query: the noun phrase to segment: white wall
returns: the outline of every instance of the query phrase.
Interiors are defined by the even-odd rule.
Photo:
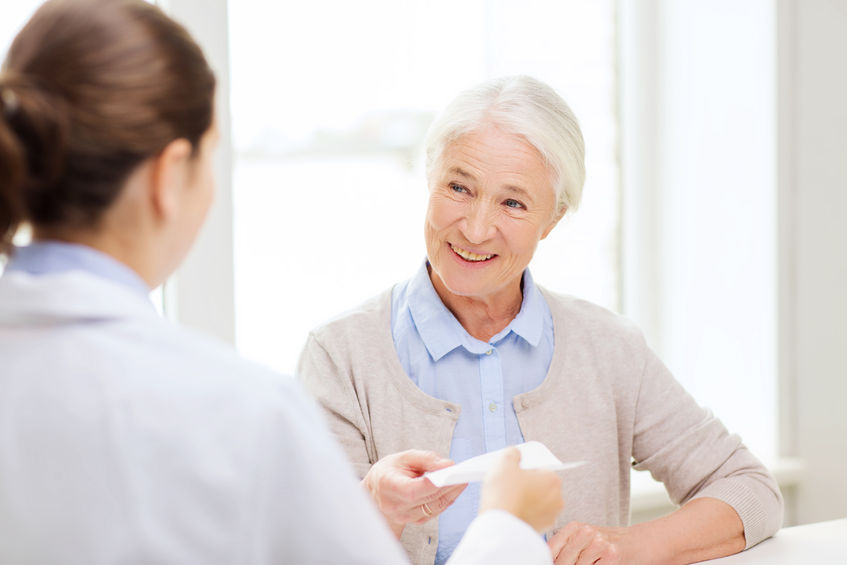
[[[227,0],[159,0],[158,4],[173,17],[185,25],[201,45],[217,77],[216,114],[220,138],[215,164],[216,195],[209,216],[185,262],[165,286],[165,312],[171,318],[230,343],[234,343],[233,236],[232,189],[232,150],[229,103],[229,63]]]
[[[776,344],[776,234],[775,9],[772,0],[647,0],[622,2],[622,79],[621,106],[623,145],[625,312],[643,326],[649,340],[676,376],[700,403],[710,408],[762,456],[770,458],[777,453]]]
[[[806,478],[796,490],[795,519],[800,523],[847,516],[847,327],[847,172],[847,33],[847,2],[831,0],[779,0],[779,108],[779,289],[782,452],[802,457],[808,465]]]
[[[831,0],[760,0],[700,2],[695,0],[621,0],[622,114],[622,155],[624,190],[625,310],[645,328],[648,337],[702,403],[734,409],[741,418],[721,416],[748,440],[779,429],[771,448],[781,456],[799,457],[806,470],[789,473],[800,483],[787,490],[787,525],[847,516],[847,337],[847,102],[847,2]],[[747,404],[765,415],[757,421],[743,417]]]

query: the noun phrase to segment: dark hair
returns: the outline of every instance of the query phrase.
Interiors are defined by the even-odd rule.
[[[203,135],[212,126],[215,79],[202,52],[184,28],[145,0],[50,0],[39,9],[13,41],[0,74],[0,253],[9,253],[13,234],[21,223],[54,228],[93,226],[116,198],[130,173],[143,161],[159,153],[174,139],[186,138],[196,150]]]

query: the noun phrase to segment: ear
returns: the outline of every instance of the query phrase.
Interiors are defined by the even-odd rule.
[[[567,205],[562,205],[543,232],[539,240],[545,239],[553,229],[564,216],[567,211]]]
[[[175,216],[181,205],[183,190],[190,170],[190,160],[192,152],[192,147],[189,141],[181,138],[170,142],[157,156],[153,158],[151,196],[154,209],[162,220]]]

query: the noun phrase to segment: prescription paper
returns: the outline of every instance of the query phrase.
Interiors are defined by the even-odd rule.
[[[489,470],[494,466],[504,450],[495,451],[471,458],[450,467],[424,474],[433,484],[439,487],[450,485],[481,481]],[[524,469],[562,470],[578,467],[586,463],[583,461],[564,463],[560,460],[543,444],[537,441],[530,441],[516,446],[521,453],[520,467]]]

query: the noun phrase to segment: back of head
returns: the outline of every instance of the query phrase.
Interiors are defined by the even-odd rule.
[[[117,196],[130,173],[146,159],[157,154],[175,139],[187,138],[195,149],[213,121],[214,76],[198,46],[184,29],[156,7],[142,0],[49,0],[33,16],[12,43],[0,74],[0,253],[9,253],[13,234],[22,222],[49,228],[92,228]]]
[[[552,174],[552,184],[556,193],[558,206],[574,210],[578,207],[585,178],[584,143],[581,131],[575,116],[565,101],[547,84],[528,76],[511,76],[490,80],[462,92],[448,105],[431,126],[425,143],[427,176],[431,176],[448,145],[463,135],[476,131],[486,125],[492,125],[508,133],[522,136],[544,157]]]

